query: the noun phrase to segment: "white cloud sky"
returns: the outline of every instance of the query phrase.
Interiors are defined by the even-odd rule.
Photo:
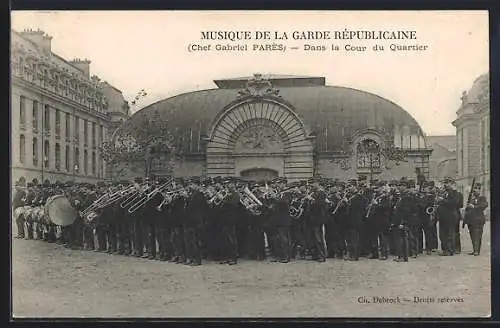
[[[250,76],[254,73],[325,76],[327,85],[345,86],[373,92],[398,104],[414,116],[428,135],[455,134],[452,122],[459,106],[462,91],[470,88],[474,80],[489,69],[488,15],[486,11],[409,12],[195,12],[149,11],[27,12],[12,12],[12,28],[20,32],[23,28],[41,29],[53,37],[52,50],[65,59],[86,58],[91,60],[91,72],[121,89],[128,100],[132,100],[139,90],[144,89],[150,94],[141,102],[143,106],[178,93],[216,87],[212,80],[228,77]],[[227,44],[223,41],[200,41],[201,31],[216,30],[284,31],[290,33],[295,30],[345,30],[416,30],[417,40],[392,41],[388,40],[380,41],[387,47],[383,53],[366,52],[362,53],[288,51],[284,53],[261,53],[250,51],[246,53],[203,52],[191,53],[186,50],[189,43]],[[347,44],[373,46],[374,41],[352,40],[298,41],[290,39],[284,42],[287,46],[301,46],[305,43],[343,46]],[[386,49],[392,43],[429,45],[427,52],[395,53]],[[277,42],[250,40],[247,44]]]

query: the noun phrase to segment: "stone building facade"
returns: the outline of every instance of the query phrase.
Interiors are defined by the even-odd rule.
[[[138,126],[160,121],[167,122],[172,127],[174,137],[182,149],[182,157],[173,163],[173,175],[178,176],[235,176],[251,180],[258,180],[280,176],[292,181],[318,176],[344,180],[363,177],[375,180],[386,180],[404,177],[415,180],[417,169],[424,175],[429,176],[429,160],[432,150],[426,143],[426,136],[414,118],[398,105],[379,96],[360,90],[325,85],[325,77],[305,76],[264,76],[256,74],[252,77],[215,80],[217,88],[181,94],[150,105],[135,113],[130,120]],[[157,175],[168,175],[167,161],[159,153],[150,173]],[[129,176],[143,176],[145,171],[141,163],[135,163],[128,172]],[[133,134],[132,130],[124,130],[116,134]]]
[[[491,172],[490,163],[490,101],[489,72],[478,77],[474,82],[470,90],[464,91],[461,98],[463,102],[457,112],[457,117],[453,124],[456,128],[457,157],[458,169],[458,180],[460,189],[467,195],[474,178],[482,184],[482,192],[490,201],[490,176]]]
[[[456,135],[442,135],[440,136],[428,136],[427,140],[433,151],[430,157],[429,170],[429,176],[431,180],[441,181],[446,177],[457,178],[458,173],[458,169],[456,155]]]
[[[105,177],[105,164],[101,156],[101,144],[106,139],[112,123],[128,115],[128,106],[120,90],[94,76],[90,77],[90,61],[78,59],[67,61],[51,51],[51,37],[41,31],[26,30],[22,32],[11,31],[11,160],[12,182],[24,177],[28,182],[36,178],[40,182],[48,180],[52,183],[59,181],[74,181],[97,182]]]

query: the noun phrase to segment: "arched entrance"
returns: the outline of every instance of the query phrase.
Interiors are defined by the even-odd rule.
[[[271,180],[277,177],[278,177],[278,173],[276,170],[264,168],[254,168],[252,169],[248,169],[240,172],[240,176],[242,180],[249,181],[254,181]]]
[[[312,140],[303,123],[288,104],[275,97],[250,96],[241,98],[230,104],[218,114],[212,125],[212,129],[207,147],[207,176],[239,176],[244,178],[248,175],[261,176],[283,176],[291,181],[311,177],[313,173],[313,151]]]

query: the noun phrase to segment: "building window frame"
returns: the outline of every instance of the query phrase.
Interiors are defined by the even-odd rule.
[[[21,95],[19,99],[20,99],[19,115],[20,115],[19,121],[21,130],[25,130],[26,128],[26,97],[23,95]]]
[[[68,173],[70,170],[70,147],[71,146],[67,145],[65,147],[65,169]]]
[[[50,134],[51,127],[50,120],[50,106],[47,104],[45,104],[44,109],[44,115],[43,122],[45,133]]]
[[[87,175],[88,175],[88,152],[85,148],[84,150],[84,174]]]
[[[32,129],[34,133],[38,133],[38,117],[39,109],[38,111],[39,105],[39,104],[37,100],[33,100],[32,105]]]
[[[43,162],[44,168],[50,168],[50,142],[49,140],[45,140],[44,143],[44,155]]]
[[[61,150],[60,145],[61,144],[57,143],[55,145],[55,167],[57,171],[60,171],[61,167]]]
[[[25,163],[26,155],[26,139],[24,134],[21,134],[19,138],[19,161],[22,165],[23,164]]]
[[[32,142],[32,162],[33,166],[38,167],[38,139],[37,137],[33,137]]]

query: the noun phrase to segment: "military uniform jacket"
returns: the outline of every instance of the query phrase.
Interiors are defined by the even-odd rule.
[[[325,223],[328,217],[328,207],[326,201],[326,193],[321,190],[316,190],[312,195],[313,200],[308,202],[305,211],[307,211],[307,217],[310,222],[314,224],[320,224],[320,225]]]
[[[21,189],[17,189],[14,195],[13,200],[13,206],[12,204],[13,210],[14,210],[25,205],[25,201],[22,199],[26,196],[26,192],[25,191]]]
[[[402,194],[394,214],[395,218],[394,224],[402,224],[406,225],[407,224],[415,226],[419,224],[419,219],[418,215],[419,203],[415,196],[411,194]]]
[[[459,214],[459,210],[461,207],[460,196],[458,192],[454,190],[450,190],[446,199],[444,199],[442,203],[438,206],[437,211],[437,217],[439,221],[452,222],[460,220]]]
[[[197,190],[193,190],[189,197],[187,201],[186,210],[186,219],[185,221],[188,226],[194,227],[198,227],[202,226],[203,222],[203,214],[206,210],[207,206],[207,201],[206,203],[205,196],[201,192]]]
[[[484,213],[484,210],[488,207],[488,203],[485,197],[483,196],[479,196],[473,203],[473,208],[470,208],[466,209],[466,212],[464,218],[464,223],[469,224],[484,224],[486,220]]]
[[[366,214],[368,202],[368,199],[363,195],[357,194],[350,200],[349,211],[349,217],[348,221],[350,226],[357,227],[362,224],[362,222]]]

